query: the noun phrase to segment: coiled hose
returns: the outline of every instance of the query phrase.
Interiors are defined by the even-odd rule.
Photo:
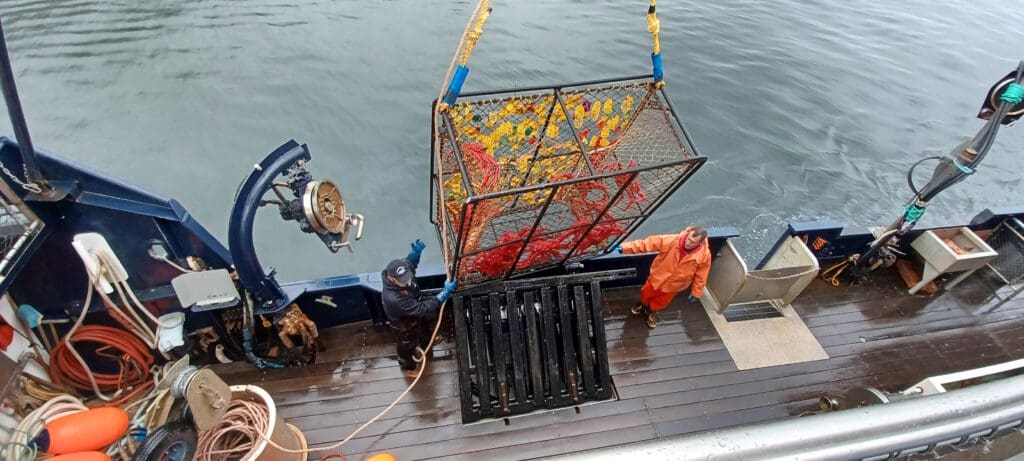
[[[68,385],[87,391],[93,389],[93,381],[90,377],[90,371],[86,369],[68,346],[68,341],[77,342],[90,342],[101,345],[97,352],[107,349],[117,350],[121,367],[120,373],[92,373],[97,388],[102,391],[114,391],[130,387],[142,386],[147,387],[153,384],[149,378],[154,359],[148,348],[138,337],[119,328],[95,325],[88,325],[80,327],[53,349],[49,372],[56,386]]]

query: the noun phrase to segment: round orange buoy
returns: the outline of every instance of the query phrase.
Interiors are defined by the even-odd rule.
[[[379,453],[366,458],[366,461],[396,461],[396,458],[392,455],[388,453]]]
[[[129,418],[125,411],[116,407],[96,408],[62,417],[50,422],[40,434],[33,441],[42,451],[52,454],[76,453],[85,451],[96,450],[109,446],[123,436],[129,427]]]
[[[96,451],[86,451],[84,452],[72,453],[53,457],[48,459],[48,461],[111,461],[111,458],[107,454]]]

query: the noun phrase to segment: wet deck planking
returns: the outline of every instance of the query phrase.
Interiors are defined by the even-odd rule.
[[[737,370],[701,306],[678,299],[663,314],[658,329],[650,330],[627,310],[637,302],[638,289],[609,290],[604,295],[609,358],[619,400],[522,416],[462,426],[458,407],[457,372],[451,341],[441,345],[420,383],[399,405],[339,450],[351,459],[386,450],[402,459],[507,457],[532,458],[805,414],[817,410],[817,398],[826,394],[839,394],[852,387],[871,386],[890,391],[901,390],[928,376],[992,364],[1024,356],[1024,298],[1005,301],[992,295],[994,287],[981,277],[973,277],[953,290],[930,296],[909,296],[895,272],[877,274],[864,284],[838,288],[816,279],[793,305],[830,356],[827,360],[748,370]],[[297,369],[262,371],[237,363],[217,369],[231,383],[253,383],[264,387],[274,396],[283,417],[303,430],[311,446],[324,446],[341,439],[389,404],[409,383],[398,371],[389,331],[365,323],[336,328],[322,333],[327,350],[314,366]]]

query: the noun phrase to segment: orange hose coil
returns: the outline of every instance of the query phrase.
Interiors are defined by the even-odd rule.
[[[136,336],[122,329],[107,326],[87,325],[79,328],[71,338],[66,337],[53,349],[49,372],[56,386],[67,384],[79,389],[92,390],[88,374],[67,347],[67,341],[90,342],[115,349],[121,353],[124,358],[121,373],[113,374],[94,373],[97,384],[102,390],[114,390],[143,385],[149,382],[150,368],[153,364],[154,359],[148,347]]]

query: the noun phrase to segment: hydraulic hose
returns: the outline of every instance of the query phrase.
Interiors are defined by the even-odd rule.
[[[102,391],[112,391],[129,387],[141,386],[149,382],[149,370],[155,360],[147,347],[135,336],[119,328],[96,325],[86,325],[79,328],[57,345],[53,351],[49,372],[56,386],[67,384],[79,389],[93,389],[93,378],[98,389]],[[121,372],[112,374],[104,373],[93,373],[82,364],[68,346],[68,341],[79,342],[90,342],[118,351],[124,358]]]
[[[907,180],[908,186],[914,194],[916,198],[920,198],[920,192],[916,187],[913,180],[913,175],[917,167],[922,163],[929,160],[940,160],[943,158],[940,156],[934,156],[930,157],[924,158],[914,163],[909,170],[907,174]]]

